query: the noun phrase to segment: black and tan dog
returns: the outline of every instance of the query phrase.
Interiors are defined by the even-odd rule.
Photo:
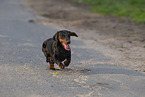
[[[69,44],[71,43],[70,38],[70,36],[74,36],[78,37],[76,33],[70,31],[64,30],[60,30],[62,31],[58,31],[53,37],[54,38],[47,39],[47,40],[43,42],[42,46],[42,50],[46,58],[46,62],[48,63],[48,61],[50,65],[49,67],[50,69],[55,70],[54,65],[55,62],[61,69],[65,69],[63,68],[66,67],[70,64],[71,58],[71,52]],[[65,60],[64,65],[62,62]]]

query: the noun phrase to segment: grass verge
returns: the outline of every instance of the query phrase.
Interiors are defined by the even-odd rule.
[[[107,15],[112,15],[116,16],[125,17],[129,18],[139,23],[145,23],[145,0],[74,0],[72,1],[79,2],[89,4],[91,5],[90,9],[92,12],[96,12],[100,14]]]

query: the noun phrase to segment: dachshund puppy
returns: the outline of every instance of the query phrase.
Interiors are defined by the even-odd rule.
[[[54,38],[47,39],[47,40],[43,42],[42,46],[42,50],[46,58],[46,62],[50,64],[49,67],[51,70],[55,70],[54,65],[55,62],[61,69],[63,69],[68,66],[69,66],[69,65],[71,61],[71,50],[69,44],[71,43],[70,38],[70,36],[74,36],[78,37],[76,33],[70,31],[64,30],[60,30],[62,31],[58,31],[53,37]],[[62,62],[65,60],[64,65]]]

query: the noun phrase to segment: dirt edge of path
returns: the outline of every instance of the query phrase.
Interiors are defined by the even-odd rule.
[[[80,4],[78,3],[74,3],[70,0],[66,1],[66,0],[26,0],[26,5],[30,10],[34,12],[34,14],[39,18],[29,20],[30,23],[34,23],[53,26],[54,25],[61,29],[68,29],[74,31],[76,31],[79,35],[81,39],[88,40],[94,45],[96,45],[100,51],[104,53],[106,55],[113,59],[107,64],[114,64],[120,66],[124,66],[135,69],[136,70],[145,73],[145,31],[145,24],[138,24],[128,19],[124,18],[120,18],[112,16],[102,16],[98,14],[94,13],[92,13],[88,11],[89,5]]]

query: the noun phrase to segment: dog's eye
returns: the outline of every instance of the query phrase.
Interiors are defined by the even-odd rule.
[[[62,34],[62,38],[66,37],[64,36],[66,35]]]

